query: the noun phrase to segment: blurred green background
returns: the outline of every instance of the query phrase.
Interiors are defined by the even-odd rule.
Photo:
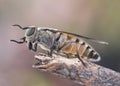
[[[109,46],[92,43],[91,43],[94,48],[99,52],[102,58],[102,60],[96,64],[99,64],[114,70],[120,72],[120,60],[119,56],[120,44],[119,36],[120,32],[120,0],[0,0],[0,86],[62,86],[77,86],[79,85],[73,83],[70,81],[63,79],[61,79],[48,73],[41,72],[38,70],[32,68],[33,61],[34,57],[34,53],[28,50],[25,44],[23,45],[18,45],[9,41],[11,39],[18,39],[22,37],[23,37],[24,33],[22,30],[12,27],[11,25],[15,24],[19,24],[22,26],[34,25],[39,26],[43,26],[56,28],[67,31],[72,32],[86,36],[102,40],[109,42]]]

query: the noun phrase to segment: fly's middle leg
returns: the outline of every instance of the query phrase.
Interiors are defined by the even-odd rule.
[[[54,38],[53,36],[52,45],[51,47],[49,52],[48,50],[48,56],[52,56],[53,52],[53,50],[54,50],[56,45],[55,44],[56,41],[57,43],[60,38],[62,34],[62,31],[58,36]]]

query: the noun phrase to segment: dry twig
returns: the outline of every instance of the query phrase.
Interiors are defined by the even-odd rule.
[[[114,71],[104,67],[94,64],[96,63],[87,62],[89,61],[84,61],[87,65],[87,67],[84,66],[80,63],[82,62],[79,62],[77,58],[71,59],[66,58],[61,56],[56,55],[55,54],[52,58],[42,54],[35,56],[35,65],[34,63],[33,67],[44,71],[50,72],[60,77],[64,78],[69,79],[83,86],[120,86],[120,73],[118,73]]]

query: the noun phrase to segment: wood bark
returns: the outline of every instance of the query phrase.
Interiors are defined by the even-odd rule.
[[[35,56],[35,61],[33,67],[34,68],[40,69],[40,70],[49,72],[58,76],[62,78],[70,79],[71,80],[76,83],[80,84],[80,86],[120,86],[120,73],[116,72],[112,70],[96,64],[88,61],[84,60],[85,64],[87,64],[86,68],[77,58],[73,58],[69,59],[65,57],[57,55],[53,55],[52,57],[49,57],[43,54],[40,54]]]

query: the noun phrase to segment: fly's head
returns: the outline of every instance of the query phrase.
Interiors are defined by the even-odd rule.
[[[16,26],[23,30],[25,30],[25,33],[24,37],[21,38],[22,41],[12,40],[10,40],[19,44],[25,43],[26,42],[32,39],[33,39],[34,35],[36,31],[36,27],[34,26],[22,27],[20,25],[16,24],[12,26]]]
[[[28,37],[33,35],[35,32],[35,28],[37,27],[34,26],[22,27],[20,25],[16,24],[12,26],[16,26],[23,30],[25,30],[25,36],[29,36]]]

